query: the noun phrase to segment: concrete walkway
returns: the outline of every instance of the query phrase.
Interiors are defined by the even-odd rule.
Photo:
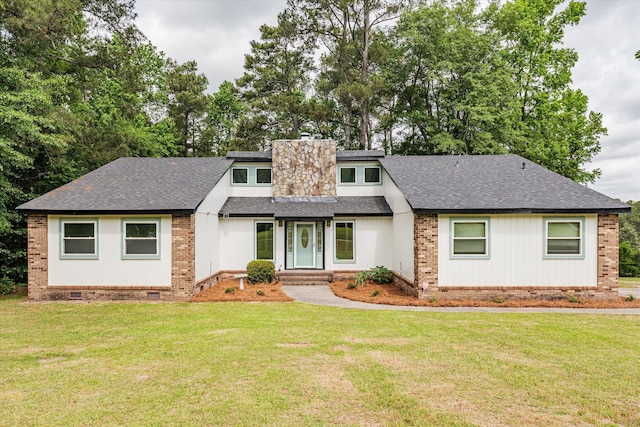
[[[313,286],[282,286],[283,291],[297,302],[326,306],[357,309],[380,310],[412,311],[425,312],[476,312],[499,313],[567,313],[590,314],[640,314],[640,308],[622,309],[591,309],[569,308],[537,308],[533,307],[527,308],[473,307],[430,307],[398,306],[368,303],[353,301],[335,296],[328,286],[324,285],[315,285]],[[620,289],[620,295],[628,295],[622,291],[628,291],[627,289]],[[640,290],[634,289],[629,291],[638,292],[640,298]]]

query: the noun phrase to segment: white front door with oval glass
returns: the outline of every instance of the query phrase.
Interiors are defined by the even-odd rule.
[[[295,223],[295,243],[294,260],[295,268],[315,268],[315,244],[316,246],[315,237],[315,223]]]

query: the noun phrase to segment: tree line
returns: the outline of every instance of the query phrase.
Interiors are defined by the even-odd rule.
[[[599,138],[606,134],[601,114],[588,110],[586,95],[571,86],[571,70],[578,58],[575,50],[561,47],[565,28],[577,24],[586,11],[584,2],[555,0],[516,0],[481,3],[473,0],[290,0],[274,25],[260,26],[260,39],[252,41],[245,59],[244,73],[234,81],[225,81],[212,93],[208,93],[208,81],[194,60],[180,64],[159,51],[135,25],[134,0],[5,0],[0,3],[0,251],[0,280],[26,282],[26,226],[14,207],[121,156],[224,156],[228,150],[268,150],[271,139],[298,138],[303,131],[337,140],[342,149],[383,149],[388,154],[482,154],[517,153],[581,183],[593,182],[600,173],[585,167],[600,150]]]

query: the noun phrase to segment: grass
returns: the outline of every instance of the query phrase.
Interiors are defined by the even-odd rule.
[[[640,277],[620,277],[619,280],[619,287],[628,288],[636,288],[640,287]]]
[[[0,425],[100,425],[278,425],[282,426],[359,425],[640,425],[640,363],[640,315],[438,313],[350,310],[290,303],[204,303],[200,304],[90,303],[26,304],[23,297],[0,298]]]

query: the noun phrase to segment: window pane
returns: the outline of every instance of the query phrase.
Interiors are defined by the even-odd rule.
[[[256,223],[256,259],[262,259],[273,260],[273,223]]]
[[[126,237],[143,238],[156,238],[156,223],[126,223]]]
[[[232,170],[233,183],[242,183],[246,184],[248,181],[248,170],[246,169],[239,169],[237,168]]]
[[[454,240],[454,244],[453,253],[456,255],[462,255],[466,254],[471,255],[482,255],[486,254],[486,241],[483,239],[466,239],[462,240]]]
[[[580,222],[548,222],[548,237],[580,237]]]
[[[376,167],[374,168],[365,168],[364,171],[364,179],[366,183],[379,183],[380,181],[380,169]]]
[[[340,223],[336,223],[336,259],[341,260],[350,260],[354,259],[353,252],[353,223],[342,223],[338,222]]]
[[[259,183],[271,183],[271,169],[256,169],[256,182]]]
[[[340,182],[343,183],[355,183],[356,181],[356,170],[355,168],[343,167],[344,168],[340,168]]]
[[[567,254],[580,255],[580,239],[549,239],[547,249],[549,254]]]
[[[485,230],[486,224],[483,222],[458,222],[454,224],[454,237],[486,237]]]
[[[141,240],[135,239],[125,240],[125,250],[127,255],[153,255],[157,254],[156,247],[157,239],[147,239]]]
[[[64,237],[94,237],[94,223],[64,223]]]
[[[95,239],[64,239],[64,254],[95,254]]]

